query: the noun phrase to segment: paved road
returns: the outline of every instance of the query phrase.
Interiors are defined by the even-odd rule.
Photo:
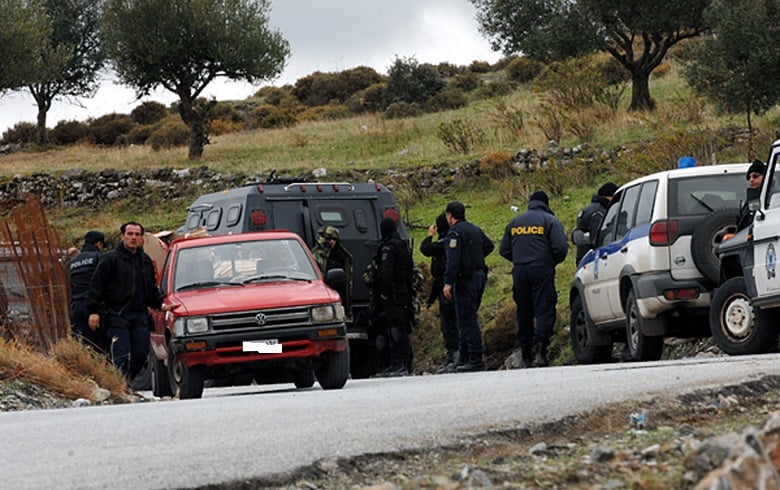
[[[350,381],[342,391],[324,391],[316,387],[297,391],[286,386],[207,389],[202,400],[168,401],[101,407],[0,413],[0,480],[4,488],[182,488],[285,473],[322,459],[431,446],[455,441],[458,437],[492,428],[510,428],[529,423],[552,421],[611,402],[646,399],[660,394],[681,393],[747,381],[780,373],[780,354],[647,363],[602,365]]]

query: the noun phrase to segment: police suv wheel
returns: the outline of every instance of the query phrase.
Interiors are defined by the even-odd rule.
[[[627,352],[629,360],[634,361],[651,361],[660,359],[663,352],[663,336],[649,336],[644,334],[642,330],[643,317],[642,319],[636,300],[635,294],[632,290],[628,295],[625,305],[626,321],[626,332]]]
[[[730,355],[739,355],[763,353],[774,347],[777,341],[777,331],[771,320],[769,312],[754,307],[746,289],[744,277],[739,276],[729,279],[714,292],[710,308],[710,328],[715,342],[721,350]]]
[[[604,345],[593,345],[593,336],[590,329],[595,328],[590,325],[583,305],[581,297],[577,296],[572,302],[571,308],[570,327],[570,339],[575,358],[579,364],[584,364],[605,363],[611,361],[612,344]]]

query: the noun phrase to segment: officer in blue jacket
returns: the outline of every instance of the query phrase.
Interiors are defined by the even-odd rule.
[[[545,191],[536,191],[531,194],[527,211],[515,217],[507,226],[499,248],[500,255],[513,263],[513,295],[516,305],[518,340],[525,366],[533,367],[532,348],[536,347],[535,365],[540,367],[548,366],[547,349],[555,325],[557,296],[555,285],[555,266],[564,260],[568,251],[568,242],[563,226],[549,207],[549,199]]]
[[[69,265],[71,288],[71,318],[73,335],[83,343],[96,349],[101,352],[106,352],[108,345],[108,338],[104,327],[98,324],[94,330],[88,325],[89,311],[87,307],[87,295],[91,278],[101,256],[105,243],[105,238],[102,232],[93,230],[86,233],[83,245],[79,254],[70,260]]]
[[[493,251],[495,246],[491,239],[477,226],[465,220],[465,206],[459,202],[451,202],[446,207],[445,214],[450,227],[445,237],[445,268],[443,294],[448,299],[454,299],[459,336],[459,359],[455,371],[460,372],[479,371],[484,370],[481,330],[477,314],[485,288],[487,276],[487,268],[484,258]]]

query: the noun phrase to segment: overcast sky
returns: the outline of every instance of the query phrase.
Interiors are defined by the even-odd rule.
[[[414,57],[420,62],[438,63],[444,61],[460,65],[468,64],[475,60],[494,62],[501,58],[501,54],[492,51],[488,43],[478,31],[475,7],[467,0],[271,0],[270,25],[280,31],[291,47],[291,54],[283,74],[269,84],[280,86],[287,83],[293,84],[297,79],[316,71],[336,72],[362,65],[369,66],[384,74],[396,57]],[[93,99],[78,99],[84,107],[55,101],[48,115],[47,126],[53,127],[61,120],[84,120],[113,112],[128,113],[139,104],[132,89],[105,81]],[[33,99],[26,93],[0,95],[0,134],[20,121],[35,122],[37,111]],[[203,95],[221,100],[246,99],[260,87],[238,82],[227,82],[219,79],[208,86]],[[170,92],[161,90],[144,100],[154,100],[168,104],[176,99]]]

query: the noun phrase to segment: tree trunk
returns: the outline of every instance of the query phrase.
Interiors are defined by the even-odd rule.
[[[36,137],[38,146],[47,146],[49,142],[48,134],[46,126],[47,116],[48,111],[51,105],[51,100],[42,93],[38,92],[35,97],[38,108],[37,117],[37,133]]]
[[[189,152],[188,156],[191,161],[195,161],[200,159],[202,155],[204,146],[209,142],[205,133],[204,119],[204,115],[200,114],[193,106],[193,101],[182,97],[180,98],[179,111],[181,117],[184,123],[188,126],[190,134],[189,148]]]
[[[649,81],[650,71],[637,67],[632,74],[632,98],[629,110],[634,111],[653,111],[655,108],[655,103],[650,95],[649,86]]]

